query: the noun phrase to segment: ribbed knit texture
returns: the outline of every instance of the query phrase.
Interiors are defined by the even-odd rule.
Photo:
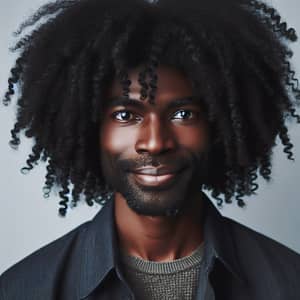
[[[197,287],[203,253],[203,242],[191,255],[168,262],[161,262],[149,261],[122,253],[123,272],[125,277],[137,300],[178,300],[194,300]]]

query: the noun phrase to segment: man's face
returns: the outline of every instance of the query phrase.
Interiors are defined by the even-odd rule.
[[[138,214],[152,216],[164,216],[177,215],[190,205],[196,191],[200,192],[202,177],[206,172],[206,159],[208,140],[207,126],[203,116],[203,112],[199,99],[192,98],[192,87],[188,79],[180,72],[172,68],[162,66],[157,69],[158,78],[155,104],[150,104],[147,99],[143,101],[139,100],[141,87],[138,81],[139,68],[129,71],[129,77],[131,81],[129,101],[122,97],[122,88],[118,81],[114,81],[108,91],[106,107],[100,129],[100,150],[101,167],[106,181],[116,193],[126,201],[129,207]]]

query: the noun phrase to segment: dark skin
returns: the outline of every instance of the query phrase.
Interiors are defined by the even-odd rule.
[[[199,182],[200,178],[197,170],[201,169],[201,154],[206,149],[208,142],[208,127],[203,117],[199,100],[192,99],[192,87],[190,81],[178,70],[164,66],[159,66],[157,72],[158,78],[156,95],[154,104],[150,104],[148,100],[140,100],[140,85],[138,81],[139,68],[129,70],[129,78],[131,82],[129,98],[132,104],[122,100],[122,89],[117,79],[113,81],[108,91],[107,98],[110,105],[106,107],[100,129],[101,164],[107,181],[115,191],[115,220],[120,247],[129,254],[147,260],[162,262],[181,258],[190,254],[203,242],[202,223],[202,205]],[[154,170],[162,166],[167,166],[162,173],[149,174],[139,173],[140,168],[146,169],[150,166]],[[170,208],[177,212],[172,215],[166,214]]]

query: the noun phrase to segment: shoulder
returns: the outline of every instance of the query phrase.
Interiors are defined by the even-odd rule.
[[[227,223],[230,227],[233,233],[235,238],[242,238],[243,243],[245,248],[246,247],[254,244],[259,247],[259,249],[270,254],[278,255],[282,255],[286,259],[293,259],[300,263],[300,254],[291,249],[279,242],[275,241],[275,240],[244,225],[226,217],[224,217]]]
[[[0,277],[0,299],[27,299],[25,295],[40,295],[38,299],[42,299],[42,295],[40,291],[44,293],[52,288],[49,287],[57,281],[56,275],[72,257],[72,253],[78,248],[80,241],[80,236],[82,236],[87,227],[90,222],[86,222],[66,234],[29,255],[5,271]],[[49,294],[46,298],[43,299],[50,299]]]
[[[225,222],[228,224],[239,258],[240,263],[246,268],[248,272],[252,271],[257,275],[260,271],[266,274],[271,274],[278,279],[289,280],[296,282],[300,275],[300,254],[271,238],[235,221],[228,218],[224,217]]]

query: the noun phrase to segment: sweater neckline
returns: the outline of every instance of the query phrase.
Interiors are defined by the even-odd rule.
[[[121,259],[123,264],[132,269],[134,269],[143,273],[160,274],[168,274],[176,272],[182,271],[195,266],[201,263],[203,255],[204,243],[203,241],[190,255],[171,261],[165,262],[160,262],[145,260],[141,258],[135,256],[129,255],[123,251],[121,254]]]

